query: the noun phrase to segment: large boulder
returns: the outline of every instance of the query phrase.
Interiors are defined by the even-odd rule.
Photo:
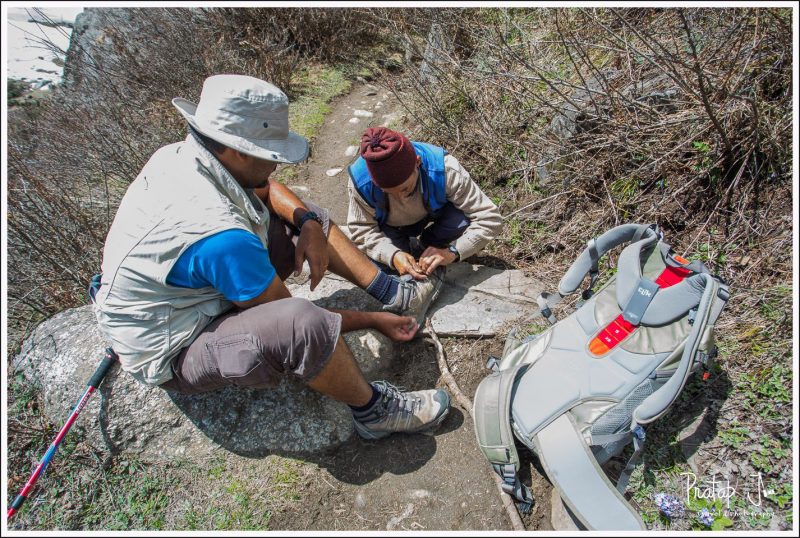
[[[144,386],[115,366],[104,381],[99,392],[91,398],[74,427],[83,430],[92,444],[112,451],[138,454],[143,460],[156,461],[183,457],[199,461],[219,447],[244,456],[259,457],[273,453],[284,454],[310,453],[324,450],[344,442],[353,432],[350,412],[345,405],[309,390],[300,383],[287,378],[280,386],[272,390],[229,388],[206,394],[188,396]],[[59,425],[64,422],[86,387],[87,382],[102,358],[107,343],[99,330],[90,305],[63,312],[41,323],[26,341],[14,362],[15,367],[42,389],[45,413]],[[372,378],[392,358],[392,342],[369,331],[358,331],[344,336],[365,373]],[[370,309],[378,304],[364,292],[345,282],[326,278],[313,294],[308,293],[308,286],[297,283],[289,284],[295,295],[311,295],[316,299],[324,289],[327,294],[320,302],[333,307]]]

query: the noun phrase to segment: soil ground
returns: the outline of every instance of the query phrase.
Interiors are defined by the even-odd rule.
[[[511,526],[487,463],[477,447],[472,421],[467,411],[454,405],[449,416],[435,435],[396,435],[377,442],[366,442],[354,435],[346,444],[317,459],[313,472],[305,476],[303,510],[290,506],[272,515],[270,529],[316,530],[510,530]],[[362,133],[367,127],[380,125],[397,126],[403,121],[399,106],[390,92],[365,83],[356,83],[349,93],[337,100],[312,146],[310,159],[287,184],[318,205],[329,208],[334,221],[342,223],[346,220],[348,175],[346,168],[356,157],[346,155],[347,148],[358,144]],[[442,386],[434,345],[425,339],[399,347],[386,377],[391,382],[411,390]],[[488,354],[502,352],[502,341],[449,338],[443,341],[450,367],[462,391],[471,398],[485,372],[482,367]],[[529,529],[549,528],[549,491],[545,490],[537,498],[535,510],[524,519]],[[372,111],[373,117],[360,117],[357,123],[351,121],[356,110]],[[341,167],[339,174],[328,176],[326,171]]]

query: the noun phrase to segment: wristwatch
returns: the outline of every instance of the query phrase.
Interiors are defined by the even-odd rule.
[[[309,220],[314,220],[322,226],[323,222],[316,212],[312,211],[308,211],[300,217],[297,228],[302,230],[303,225]]]
[[[448,245],[448,250],[455,255],[455,257],[454,262],[458,262],[460,259],[460,254],[456,247],[453,245]]]

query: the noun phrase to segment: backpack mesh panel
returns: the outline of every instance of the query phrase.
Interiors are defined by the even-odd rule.
[[[593,436],[613,434],[627,430],[630,426],[633,412],[656,388],[652,380],[646,379],[623,400],[600,417],[593,425],[590,431]],[[631,439],[624,439],[601,445],[593,446],[592,449],[595,456],[601,465],[614,456],[620,453]]]
[[[630,425],[633,411],[650,395],[654,392],[655,388],[651,379],[647,379],[638,386],[623,400],[609,410],[598,419],[593,425],[591,429],[592,435],[604,435],[616,433],[628,428]]]

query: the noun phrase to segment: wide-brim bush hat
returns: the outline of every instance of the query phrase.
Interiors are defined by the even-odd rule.
[[[222,74],[208,77],[204,82],[198,105],[180,97],[173,98],[172,103],[192,127],[201,133],[233,149],[260,159],[284,163],[296,163],[307,159],[309,148],[307,140],[302,136],[289,130],[288,98],[279,88],[263,80],[243,75]]]

